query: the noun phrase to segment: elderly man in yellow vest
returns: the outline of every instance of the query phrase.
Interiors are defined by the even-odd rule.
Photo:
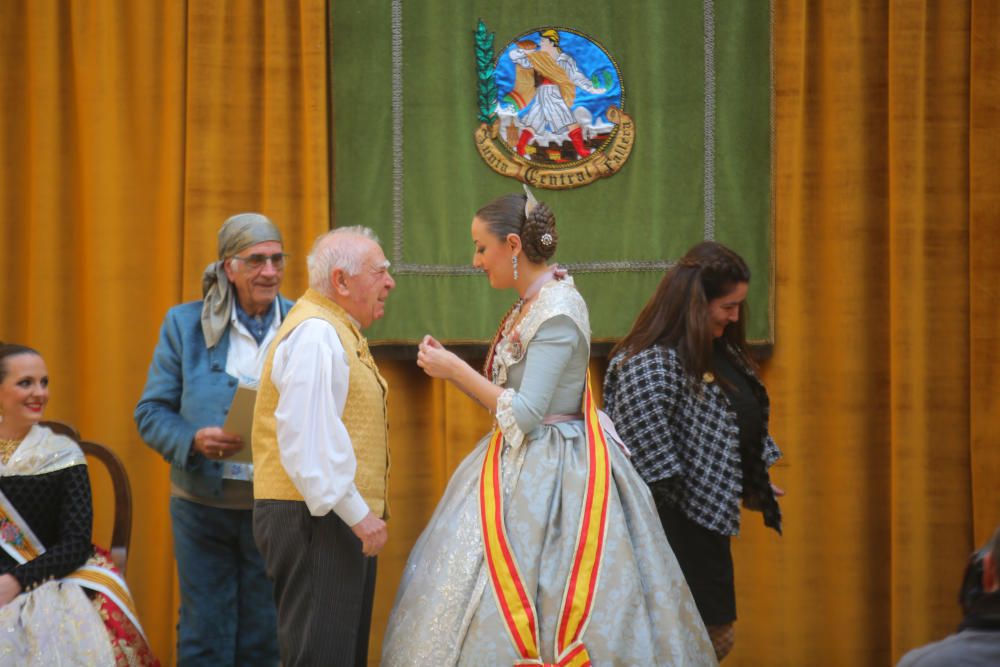
[[[388,271],[389,264],[371,229],[343,226],[317,239],[307,260],[310,286],[282,323],[263,369],[256,403],[252,443],[255,468],[254,536],[274,585],[280,653],[283,667],[306,665],[366,666],[377,554],[387,541],[389,453],[387,444],[386,385],[375,364],[361,330],[383,316],[386,297],[395,284]]]

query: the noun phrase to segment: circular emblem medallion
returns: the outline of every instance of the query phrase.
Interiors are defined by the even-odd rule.
[[[606,49],[587,35],[567,28],[543,27],[523,33],[506,45],[489,61],[486,57],[492,50],[492,36],[481,22],[476,37],[481,125],[476,133],[477,148],[486,163],[497,172],[537,187],[556,189],[579,187],[616,172],[630,156],[635,136],[634,122],[624,111],[624,87],[618,66]]]

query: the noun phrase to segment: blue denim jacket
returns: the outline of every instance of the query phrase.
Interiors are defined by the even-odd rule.
[[[134,418],[144,441],[171,463],[171,481],[189,494],[208,499],[220,496],[222,484],[222,462],[207,459],[192,450],[194,435],[202,427],[223,425],[238,384],[225,370],[230,339],[229,327],[214,348],[207,348],[201,326],[202,301],[195,301],[175,306],[167,312],[149,370],[145,388],[134,412]],[[279,295],[279,306],[283,319],[293,303]]]

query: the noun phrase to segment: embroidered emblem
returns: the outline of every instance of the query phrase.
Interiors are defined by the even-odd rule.
[[[510,334],[506,340],[509,347],[511,357],[513,362],[517,363],[523,358],[525,351],[521,341],[519,332],[515,331]]]
[[[0,539],[12,545],[17,548],[22,548],[25,544],[24,534],[16,524],[12,522],[6,517],[0,517]]]
[[[487,165],[499,174],[517,179],[532,186],[550,189],[566,189],[580,187],[616,173],[628,159],[635,141],[635,123],[623,110],[624,90],[617,64],[604,48],[587,35],[567,28],[543,27],[521,34],[494,55],[494,36],[480,20],[474,37],[478,78],[479,126],[475,133],[476,148]]]

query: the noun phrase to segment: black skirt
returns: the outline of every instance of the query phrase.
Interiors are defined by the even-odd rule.
[[[734,572],[729,536],[715,533],[690,520],[680,511],[657,499],[657,509],[667,538],[676,557],[706,626],[730,624],[736,619]]]

